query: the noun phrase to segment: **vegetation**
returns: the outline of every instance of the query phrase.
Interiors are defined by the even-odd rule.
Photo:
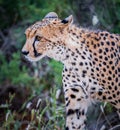
[[[62,19],[72,13],[75,19],[75,23],[85,27],[88,27],[98,29],[102,29],[110,31],[116,33],[120,33],[120,0],[105,0],[103,1],[99,0],[93,1],[95,0],[64,0],[60,1],[56,0],[48,1],[50,0],[25,0],[0,0],[0,10],[1,14],[0,23],[0,91],[1,89],[0,96],[0,129],[6,129],[10,130],[13,129],[15,130],[20,129],[31,128],[41,130],[63,130],[65,123],[65,117],[63,95],[58,93],[62,92],[62,77],[61,75],[63,66],[62,64],[53,60],[46,58],[36,63],[30,63],[23,58],[20,52],[25,40],[24,32],[27,27],[34,22],[43,18],[45,14],[51,11],[57,12]],[[38,97],[39,94],[43,100],[43,104],[45,101],[45,105],[41,106],[36,110],[34,106],[29,110],[26,109],[26,105],[28,101],[33,99],[34,97]],[[106,111],[107,113],[111,113],[113,111],[112,107],[108,104]],[[93,16],[97,17],[98,21],[93,27]],[[56,101],[56,97],[58,98]],[[18,104],[18,108],[16,104]]]

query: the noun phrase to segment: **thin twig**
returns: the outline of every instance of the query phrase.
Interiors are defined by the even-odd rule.
[[[111,127],[112,127],[109,120],[107,118],[105,114],[104,109],[106,105],[102,107],[101,105],[101,108],[102,112],[105,118],[105,119],[109,125]],[[103,107],[104,107],[104,108],[103,109]]]
[[[117,125],[113,127],[108,130],[113,130],[117,128],[118,127],[120,127],[120,125]]]
[[[1,30],[0,29],[0,34],[1,38],[5,41],[5,37]]]

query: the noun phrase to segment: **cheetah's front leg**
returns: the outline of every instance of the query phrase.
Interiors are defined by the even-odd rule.
[[[65,87],[64,90],[65,97],[66,109],[66,130],[85,130],[86,114],[89,102],[88,98],[87,98],[80,87],[73,87],[75,88],[71,87]]]
[[[84,94],[81,89],[82,88],[78,88],[74,87],[76,88],[69,88],[65,90],[65,94],[66,106],[66,130],[83,130],[85,129],[86,115],[85,115],[87,111],[88,103],[87,99],[86,99]]]
[[[89,95],[86,89],[88,89],[88,87],[86,87],[87,83],[84,83],[83,85],[83,81],[80,81],[81,80],[82,80],[79,76],[80,75],[76,74],[72,68],[67,68],[65,66],[62,74],[63,78],[62,82],[63,80],[63,85],[65,101],[66,105],[66,130],[85,130],[86,114],[88,107],[90,104],[90,100]],[[76,79],[78,79],[78,77],[79,77],[79,81]]]

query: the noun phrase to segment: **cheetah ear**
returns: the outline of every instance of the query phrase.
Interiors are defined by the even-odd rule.
[[[71,25],[73,22],[73,16],[71,15],[69,16],[68,17],[61,21],[61,23],[66,24],[70,23]]]
[[[43,18],[46,19],[57,19],[58,17],[58,15],[54,12],[50,12]]]

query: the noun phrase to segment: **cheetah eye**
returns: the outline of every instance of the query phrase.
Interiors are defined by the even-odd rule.
[[[35,38],[35,41],[40,41],[42,37],[41,37],[37,35]]]

